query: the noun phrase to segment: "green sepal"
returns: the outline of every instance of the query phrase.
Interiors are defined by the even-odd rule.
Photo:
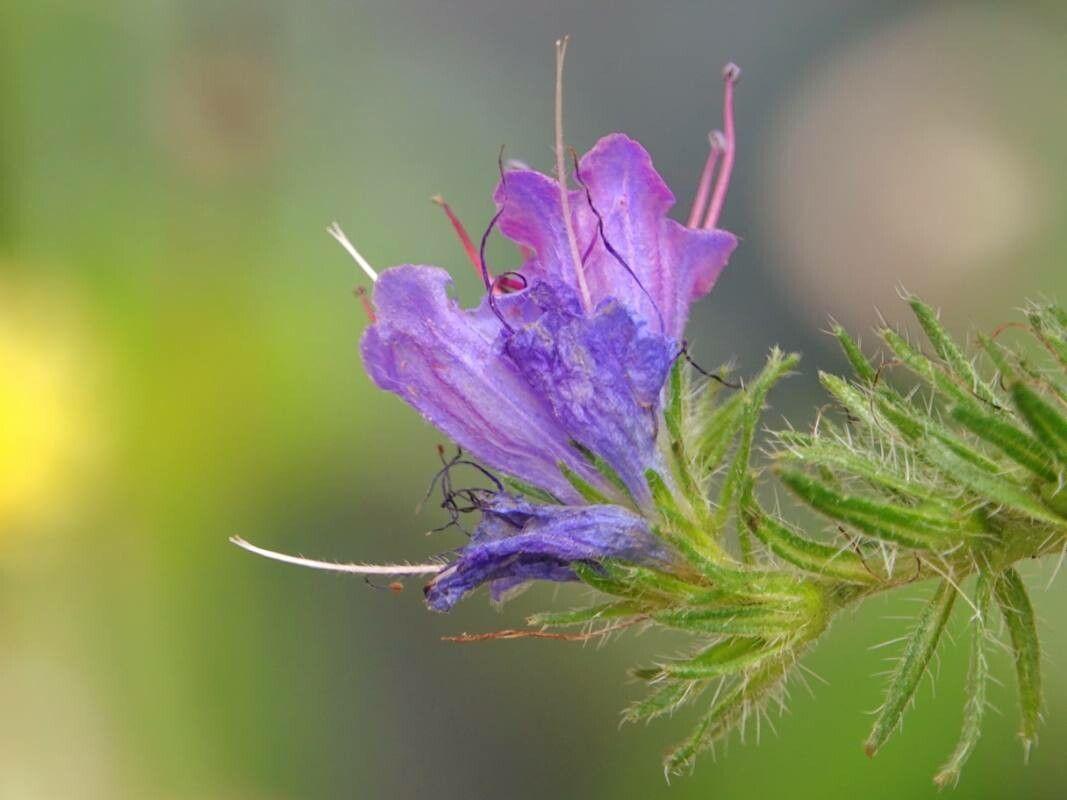
[[[1012,567],[1000,574],[995,589],[996,596],[1001,613],[1009,632],[1014,658],[1021,715],[1020,735],[1027,755],[1032,744],[1036,742],[1042,706],[1041,654],[1034,613],[1027,590],[1018,572]]]
[[[839,343],[845,355],[859,380],[868,385],[872,385],[876,382],[878,375],[877,371],[863,353],[859,345],[841,325],[834,324],[832,333]]]
[[[601,491],[572,470],[564,462],[560,462],[556,465],[563,476],[579,494],[583,499],[592,504],[611,504],[612,500]]]
[[[550,492],[508,475],[499,476],[503,483],[518,494],[550,505],[559,505],[563,503]]]
[[[532,615],[526,619],[529,626],[562,627],[586,624],[602,620],[635,616],[644,613],[644,608],[638,604],[627,602],[612,602],[574,610],[559,612],[544,612]]]
[[[686,389],[686,385],[684,370],[684,359],[680,357],[675,359],[669,372],[667,397],[663,412],[667,431],[672,440],[681,440],[684,415],[684,397]]]
[[[745,393],[738,391],[711,411],[706,421],[696,449],[695,455],[702,469],[710,472],[721,465],[741,426],[745,404]]]
[[[867,756],[873,756],[898,726],[905,710],[913,698],[929,662],[935,651],[951,612],[957,592],[948,581],[941,581],[932,598],[920,614],[915,627],[909,635],[902,654],[893,672],[883,705],[864,746]]]
[[[933,345],[935,350],[961,382],[979,398],[989,404],[996,405],[996,397],[978,375],[970,361],[966,359],[954,341],[941,324],[932,308],[917,298],[909,298],[909,303],[927,337]]]
[[[707,586],[687,582],[677,577],[652,569],[635,565],[609,561],[601,561],[596,565],[576,563],[571,566],[580,580],[602,592],[617,596],[663,603],[701,597],[707,590]]]
[[[799,497],[817,510],[830,517],[845,523],[874,538],[919,549],[939,551],[955,543],[962,533],[959,522],[951,517],[929,510],[923,511],[876,501],[863,497],[844,494],[798,470],[778,469],[778,478]]]
[[[600,475],[606,482],[617,490],[635,509],[637,505],[630,489],[617,472],[606,460],[576,440],[571,439],[570,444]]]
[[[965,701],[960,736],[953,752],[932,779],[940,787],[957,784],[962,769],[972,753],[980,737],[982,721],[987,703],[987,689],[989,674],[989,665],[987,651],[989,640],[988,622],[992,604],[992,595],[995,578],[985,571],[980,571],[976,582],[974,602],[976,608],[971,636],[968,670],[965,686]]]
[[[882,582],[855,552],[813,541],[801,535],[791,526],[768,515],[753,502],[743,509],[744,522],[755,536],[776,555],[804,571],[823,578],[867,585]]]
[[[931,441],[925,449],[926,458],[947,477],[957,484],[966,488],[986,504],[1009,508],[1034,519],[1062,526],[1065,521],[1055,514],[1017,483],[1004,474],[995,475],[980,469],[958,455],[940,442]]]
[[[994,339],[983,334],[978,334],[978,341],[999,374],[1002,383],[1014,382],[1017,378],[1016,368],[1011,364],[1008,352]]]
[[[690,736],[668,753],[664,760],[665,775],[677,774],[692,767],[697,755],[729,732],[751,712],[755,712],[767,696],[784,678],[791,663],[787,657],[768,661],[743,676],[730,690],[723,694],[701,720]]]
[[[1011,393],[1014,404],[1037,438],[1047,446],[1060,463],[1067,463],[1067,420],[1059,411],[1046,401],[1036,392],[1023,382],[1016,382],[1011,388]]]
[[[998,449],[1010,458],[1046,482],[1057,481],[1057,473],[1054,466],[1052,453],[1040,442],[1000,416],[988,413],[973,406],[954,406],[949,414],[969,431]]]
[[[652,612],[651,617],[662,625],[699,634],[754,636],[769,638],[787,635],[796,631],[804,619],[795,612],[785,607],[768,604],[752,604],[748,605],[719,605],[712,607],[685,607],[671,608]]]
[[[707,686],[707,681],[671,681],[659,686],[644,698],[631,704],[623,713],[623,722],[649,721],[661,716],[673,713],[678,707],[696,699]]]
[[[633,671],[634,676],[646,680],[657,680],[663,678],[674,680],[694,680],[709,679],[735,673],[753,666],[767,658],[780,654],[787,644],[788,639],[769,640],[758,637],[728,637],[711,645],[690,659],[668,661],[651,668]]]
[[[778,442],[786,448],[775,453],[777,461],[831,468],[850,477],[861,479],[873,488],[885,493],[903,498],[909,498],[938,506],[949,513],[955,507],[944,500],[944,494],[931,487],[916,474],[919,465],[913,465],[908,473],[903,472],[897,464],[886,460],[876,461],[868,455],[839,442],[794,431],[784,431],[777,434]]]
[[[881,331],[882,338],[890,348],[909,369],[934,388],[961,404],[975,403],[974,397],[971,393],[972,389],[963,389],[953,378],[930,359],[918,351],[897,332],[887,328]]]
[[[1028,315],[1034,334],[1053,354],[1063,367],[1067,367],[1067,339],[1061,326],[1055,316],[1050,319],[1047,308],[1034,308]]]
[[[773,348],[764,369],[746,389],[746,399],[738,446],[729,470],[721,488],[714,522],[716,530],[721,530],[733,508],[747,474],[753,441],[766,397],[772,386],[794,367],[799,360],[799,354],[784,354],[777,348]]]

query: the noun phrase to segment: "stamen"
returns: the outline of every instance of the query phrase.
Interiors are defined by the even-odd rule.
[[[360,286],[355,289],[355,294],[361,303],[364,310],[371,324],[375,324],[377,320],[375,311],[369,299],[367,290],[364,287]]]
[[[442,564],[402,564],[386,565],[346,564],[309,559],[277,552],[258,547],[236,535],[228,539],[233,544],[249,552],[274,560],[320,570],[368,575],[400,575],[435,574],[443,570],[448,565]]]
[[[480,278],[483,274],[483,267],[479,254],[461,221],[457,217],[442,196],[436,195],[430,199],[442,208],[452,225],[469,260]],[[490,281],[493,276],[489,275]]]
[[[723,111],[723,126],[725,142],[721,165],[712,198],[703,227],[708,230],[716,227],[724,204],[736,155],[736,137],[734,119],[734,88],[740,77],[741,72],[739,67],[731,62],[726,65],[723,71],[724,88]]]
[[[373,268],[351,243],[337,222],[333,222],[326,230],[350,255],[369,278],[373,281],[377,281],[379,275]]]
[[[698,187],[687,223],[688,228],[697,228],[704,214],[711,188],[714,170],[725,148],[725,138],[721,131],[715,130],[709,133],[709,152],[700,177]]]
[[[570,36],[565,36],[556,42],[555,118],[555,140],[556,172],[560,195],[561,209],[572,261],[583,306],[587,312],[591,309],[591,299],[585,279],[581,256],[571,216],[565,160],[565,150],[563,130],[563,73],[566,51]]]

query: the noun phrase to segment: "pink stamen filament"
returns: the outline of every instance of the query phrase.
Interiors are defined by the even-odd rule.
[[[725,148],[725,140],[723,134],[716,130],[709,133],[709,152],[700,177],[698,187],[687,223],[687,227],[692,228],[698,227],[704,214],[712,184],[712,179],[715,168]]]
[[[377,322],[376,314],[368,296],[368,293],[365,287],[360,286],[355,289],[355,293],[361,304],[371,324],[373,324]]]
[[[561,209],[571,257],[583,306],[588,312],[592,307],[591,298],[586,284],[580,252],[571,215],[567,177],[565,165],[565,148],[563,130],[563,70],[569,36],[565,36],[556,42],[555,124],[555,140],[556,174],[559,189]]]
[[[483,277],[483,266],[476,247],[462,223],[454,213],[449,205],[441,196],[437,195],[431,198],[434,203],[441,207],[452,225],[457,235],[470,263],[479,277]],[[490,282],[493,276],[489,275]]]
[[[740,76],[740,69],[736,64],[728,63],[723,71],[724,88],[723,111],[723,126],[725,142],[721,165],[708,211],[703,227],[708,230],[716,227],[724,204],[736,155],[736,140],[734,110],[734,88]]]
[[[430,199],[442,208],[451,223],[470,262],[479,278],[487,278],[495,289],[503,292],[519,290],[525,288],[522,283],[508,276],[503,276],[495,281],[487,267],[483,268],[478,251],[464,226],[455,214],[447,202],[439,194]]]
[[[249,552],[274,560],[320,570],[367,575],[400,575],[437,574],[448,566],[444,564],[404,564],[384,565],[362,564],[346,564],[303,558],[261,548],[250,543],[238,536],[232,536],[228,541]]]

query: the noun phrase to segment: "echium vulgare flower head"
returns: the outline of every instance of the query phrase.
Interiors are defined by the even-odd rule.
[[[718,226],[736,154],[733,95],[739,69],[725,67],[723,129],[709,135],[710,150],[685,225],[669,217],[675,199],[639,143],[619,133],[606,136],[581,158],[565,146],[562,125],[563,40],[557,44],[554,176],[501,162],[495,214],[477,247],[448,205],[438,197],[486,291],[477,307],[464,309],[449,295],[451,276],[435,266],[405,265],[376,272],[335,224],[329,229],[375,285],[360,350],[376,385],[401,397],[459,446],[435,477],[453,526],[470,513],[475,526],[463,547],[420,564],[339,564],[285,555],[233,540],[252,552],[306,566],[366,575],[425,575],[428,607],[444,612],[484,584],[496,600],[535,581],[581,581],[598,591],[599,602],[581,609],[535,615],[524,629],[451,637],[460,642],[528,636],[581,641],[637,625],[687,631],[698,644],[693,652],[633,672],[651,691],[624,712],[630,722],[669,715],[710,689],[711,701],[691,735],[665,756],[667,774],[691,767],[698,753],[784,703],[786,681],[837,613],[875,594],[921,581],[939,582],[907,636],[864,750],[873,756],[898,727],[957,604],[973,610],[968,696],[959,744],[936,776],[939,785],[954,783],[977,742],[986,701],[988,618],[999,609],[1014,652],[1025,746],[1034,742],[1041,708],[1040,655],[1032,606],[1015,562],[1067,550],[1067,312],[1053,305],[1030,310],[1030,331],[1053,360],[1051,367],[987,337],[981,340],[992,376],[963,354],[925,303],[908,298],[936,355],[927,356],[891,328],[879,332],[893,358],[876,367],[840,327],[833,329],[857,375],[855,382],[821,376],[844,420],[820,413],[811,434],[790,430],[775,434],[771,463],[782,486],[830,523],[826,533],[813,539],[762,506],[750,455],[768,391],[798,360],[774,348],[762,372],[745,383],[696,367],[685,346],[684,327],[692,305],[711,290],[738,241]],[[485,259],[485,242],[495,230],[516,244],[520,264],[509,270],[492,269]],[[882,375],[894,366],[910,369],[927,392],[898,393]],[[454,471],[461,467],[479,477],[477,488],[457,488]],[[973,600],[962,584],[974,575]],[[584,625],[580,633],[550,630]]]
[[[623,134],[607,135],[581,158],[564,150],[560,128],[555,177],[519,166],[503,166],[493,198],[497,211],[487,235],[495,228],[517,246],[523,263],[507,273],[493,275],[482,248],[476,250],[458,219],[445,207],[485,285],[485,296],[475,308],[463,309],[450,295],[451,275],[438,267],[406,264],[375,272],[336,226],[330,231],[361,264],[373,282],[372,321],[360,344],[366,369],[378,386],[402,397],[484,469],[494,487],[464,493],[482,519],[451,563],[436,565],[425,592],[429,608],[443,611],[486,582],[495,600],[532,580],[578,580],[573,566],[609,560],[668,568],[677,557],[652,528],[652,495],[646,472],[667,472],[657,436],[663,425],[663,388],[673,363],[682,355],[684,326],[692,303],[709,292],[737,244],[736,236],[716,227],[729,181],[734,148],[732,94],[739,70],[726,68],[725,133],[712,133],[708,163],[687,225],[667,216],[675,201],[643,146]]]

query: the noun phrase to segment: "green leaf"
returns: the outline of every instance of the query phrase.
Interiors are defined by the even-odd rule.
[[[941,581],[932,599],[919,616],[915,627],[909,636],[902,654],[893,671],[884,702],[864,747],[867,756],[874,756],[899,724],[906,708],[912,699],[930,660],[936,649],[952,609],[956,594],[955,590],[948,581]]]
[[[1036,742],[1042,703],[1042,687],[1040,668],[1040,646],[1033,609],[1027,590],[1018,572],[1012,567],[1002,573],[995,587],[997,601],[1009,632],[1014,656],[1021,714],[1020,734],[1027,755],[1032,744]]]
[[[992,603],[992,591],[995,578],[984,571],[979,573],[975,588],[975,604],[976,610],[973,625],[967,677],[965,688],[965,700],[961,732],[956,746],[953,752],[934,777],[935,784],[942,788],[957,783],[962,769],[972,753],[981,735],[981,726],[987,701],[987,686],[989,674],[987,651],[990,636],[987,625]]]

